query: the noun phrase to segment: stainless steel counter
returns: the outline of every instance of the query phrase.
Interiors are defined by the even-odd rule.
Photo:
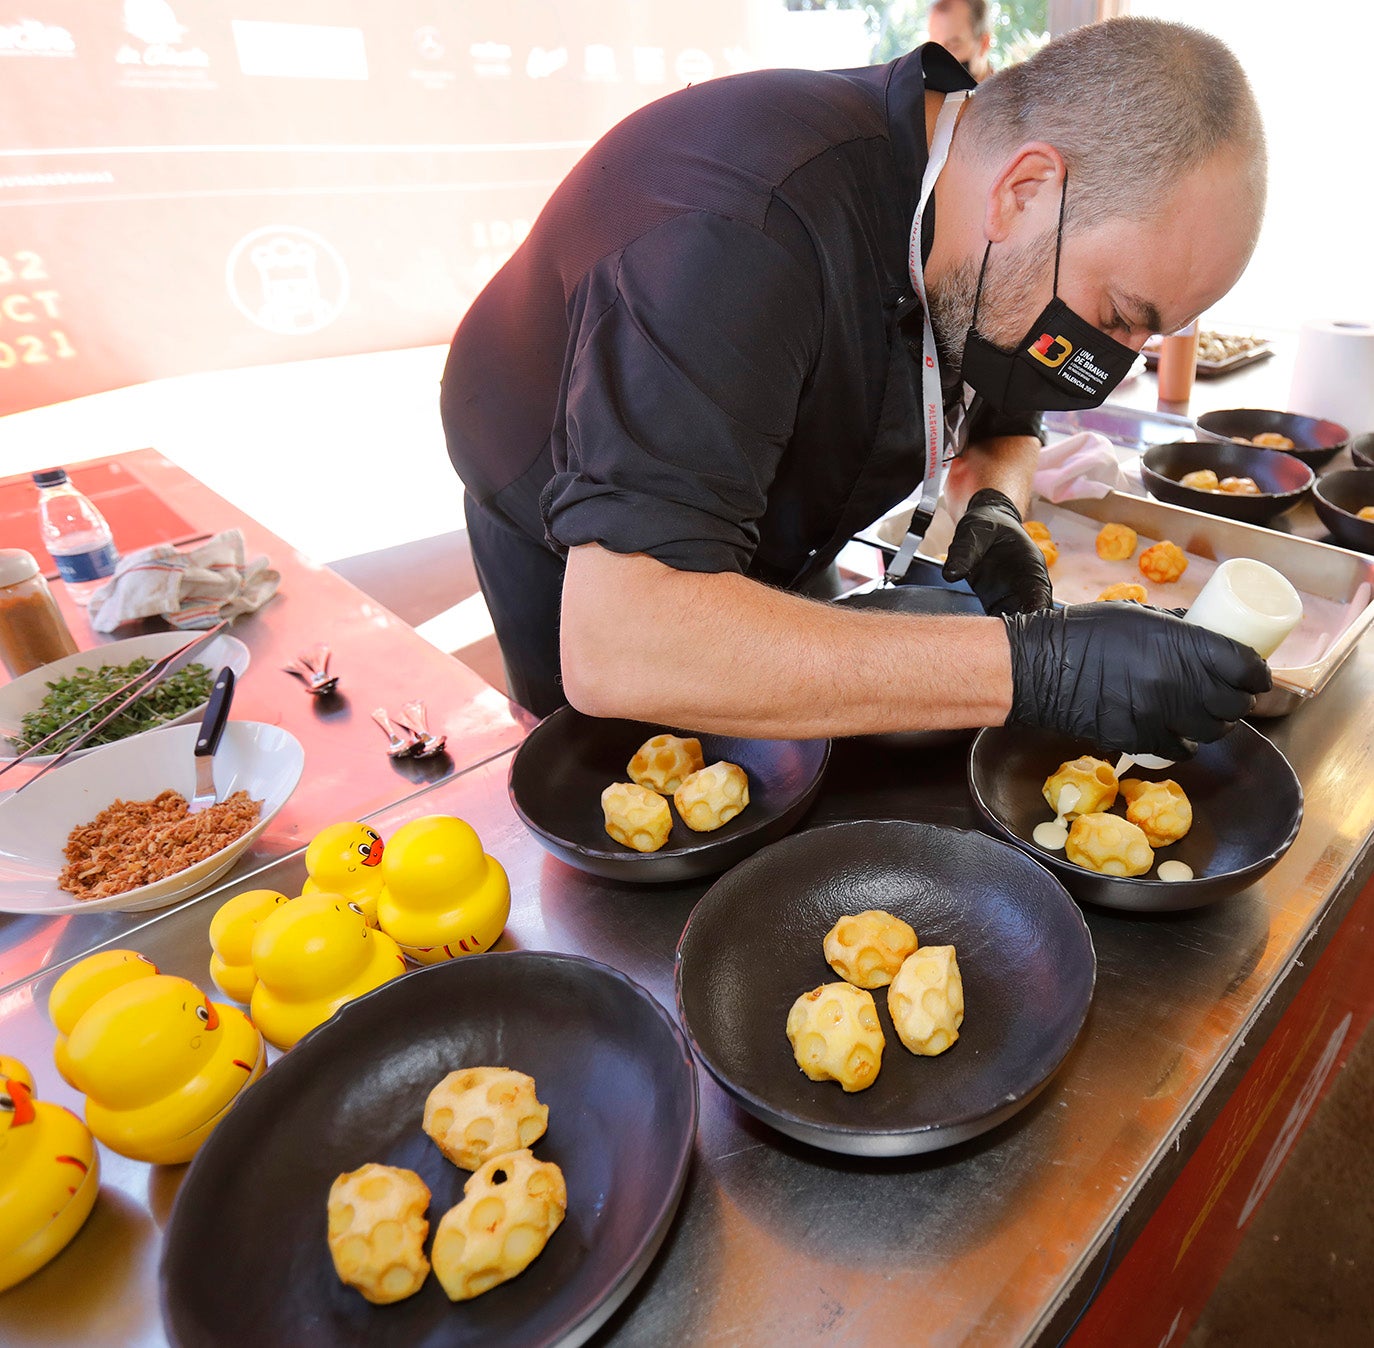
[[[1047,1089],[1022,1113],[973,1143],[911,1160],[868,1162],[818,1152],[787,1140],[737,1111],[703,1071],[696,1160],[675,1226],[643,1282],[596,1340],[616,1344],[930,1343],[1020,1343],[1034,1340],[1087,1293],[1094,1261],[1112,1232],[1148,1202],[1150,1181],[1167,1172],[1189,1118],[1203,1115],[1250,1032],[1294,994],[1307,944],[1328,935],[1374,867],[1374,644],[1366,640],[1317,699],[1264,729],[1289,756],[1306,791],[1306,818],[1294,848],[1260,884],[1219,906],[1188,914],[1148,918],[1095,910],[1087,913],[1100,964],[1095,999],[1082,1040]],[[672,958],[680,930],[706,883],[637,889],[586,876],[545,855],[514,816],[505,793],[506,758],[476,765],[373,816],[382,833],[419,814],[449,811],[469,820],[510,873],[514,909],[502,945],[584,953],[627,972],[672,1008]],[[162,1341],[156,1293],[157,1253],[182,1171],[134,1164],[105,1152],[102,1196],[87,1226],[59,1259],[0,1299],[6,1343],[154,1344]],[[804,825],[860,817],[917,819],[955,827],[974,827],[961,748],[898,751],[852,740],[837,745],[822,794]],[[34,1068],[42,1096],[78,1105],[51,1067],[52,1031],[43,1012],[51,971],[0,995],[0,1044]],[[217,901],[212,896],[123,931],[118,942],[208,986],[206,930]],[[294,894],[304,873],[298,855],[280,861],[253,879]]]
[[[256,613],[237,620],[231,630],[250,650],[252,661],[236,692],[233,718],[279,724],[304,745],[307,768],[293,796],[216,892],[245,890],[253,873],[304,846],[319,828],[344,816],[368,814],[517,744],[533,720],[463,664],[426,643],[408,625],[333,572],[314,563],[152,449],[115,456],[119,464],[156,498],[207,535],[232,527],[243,531],[248,557],[265,554],[283,578],[277,596]],[[40,969],[68,960],[139,925],[146,916],[99,913],[55,918],[0,915],[0,991]],[[385,753],[386,738],[369,716],[379,704],[395,710],[412,696],[427,700],[431,728],[448,734],[448,754],[431,760],[390,760]],[[319,640],[329,642],[341,683],[336,696],[315,700],[281,666]],[[160,622],[124,627],[111,637],[93,633],[84,611],[53,586],[82,650],[146,630],[167,630]],[[0,781],[7,790],[32,773],[21,766]]]

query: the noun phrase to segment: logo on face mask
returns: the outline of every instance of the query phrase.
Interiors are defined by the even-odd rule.
[[[1049,368],[1057,368],[1065,362],[1074,350],[1072,343],[1062,336],[1053,336],[1048,333],[1042,333],[1038,340],[1027,348],[1029,355]]]

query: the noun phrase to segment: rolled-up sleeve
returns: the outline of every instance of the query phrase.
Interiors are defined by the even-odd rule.
[[[564,404],[553,435],[554,474],[542,496],[548,542],[561,550],[591,541],[618,553],[644,553],[680,571],[744,571],[758,544],[758,526],[775,473],[793,431],[799,400],[818,348],[822,317],[818,273],[756,227],[701,212],[674,218],[592,267],[571,301],[572,330],[564,376]]]

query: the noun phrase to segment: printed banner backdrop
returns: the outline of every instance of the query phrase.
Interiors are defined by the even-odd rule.
[[[602,0],[0,0],[0,414],[178,373],[446,342],[467,304],[522,238],[553,187],[596,137],[633,108],[683,85],[747,67],[745,2],[697,0],[690,6]]]

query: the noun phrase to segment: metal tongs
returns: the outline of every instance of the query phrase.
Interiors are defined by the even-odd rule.
[[[31,778],[16,790],[16,794],[62,763],[137,700],[190,663],[228,624],[222,620],[182,646],[155,661],[146,669],[85,710],[79,713],[0,767],[0,775],[43,750],[44,746],[61,736],[85,718],[107,707],[106,713],[83,730],[74,741],[57,754]]]
[[[312,695],[323,696],[334,693],[340,678],[329,673],[331,650],[327,644],[320,643],[309,652],[299,654],[290,664],[283,666],[284,670],[300,679]]]

